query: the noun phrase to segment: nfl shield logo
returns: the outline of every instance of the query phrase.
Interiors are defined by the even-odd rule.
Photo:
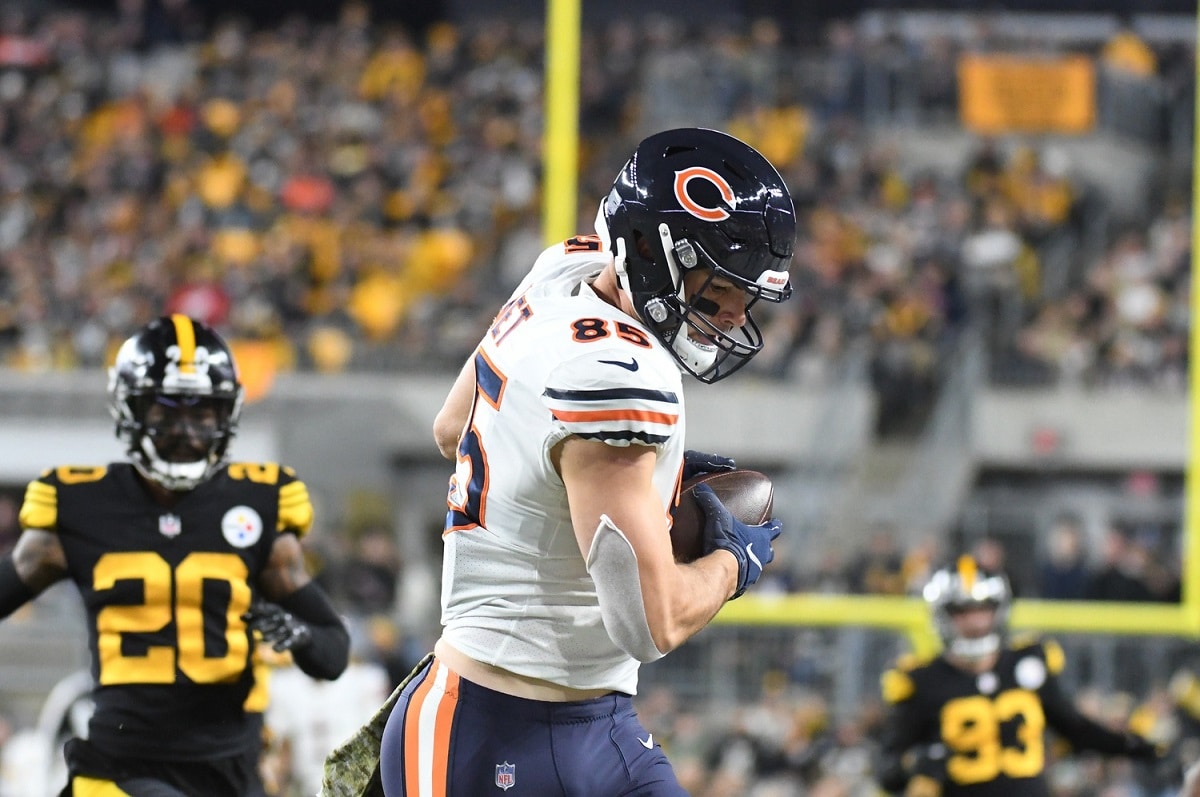
[[[159,531],[164,537],[171,538],[175,538],[181,533],[182,529],[181,519],[177,516],[173,514],[168,513],[160,516],[159,523]]]
[[[506,762],[496,765],[495,770],[495,784],[501,789],[506,791],[515,785],[515,765]]]

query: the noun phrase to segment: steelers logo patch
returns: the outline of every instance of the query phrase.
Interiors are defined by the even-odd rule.
[[[1018,684],[1024,689],[1035,690],[1041,687],[1046,681],[1047,673],[1045,665],[1039,658],[1031,656],[1020,659],[1015,668],[1015,677]]]
[[[241,505],[232,508],[225,513],[221,522],[221,527],[224,538],[233,546],[237,548],[246,548],[255,544],[262,536],[263,524],[260,515],[253,509],[247,506]]]

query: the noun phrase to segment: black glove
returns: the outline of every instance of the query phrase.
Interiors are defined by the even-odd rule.
[[[707,453],[687,449],[684,453],[684,461],[682,473],[683,480],[687,481],[697,476],[707,473],[734,470],[736,465],[733,459]]]
[[[924,777],[939,783],[944,782],[947,753],[947,747],[939,741],[926,746],[912,750],[906,755],[905,768],[913,777]]]
[[[242,618],[250,630],[258,632],[265,643],[270,644],[276,652],[295,651],[306,647],[312,643],[312,630],[309,625],[276,604],[262,600],[256,600]]]
[[[781,533],[782,523],[777,519],[772,519],[760,525],[749,526],[734,518],[707,484],[699,484],[694,491],[694,497],[706,520],[704,547],[705,555],[719,549],[726,550],[734,555],[738,563],[738,577],[737,588],[730,599],[739,597],[758,580],[765,565],[773,560],[774,554],[771,543]]]

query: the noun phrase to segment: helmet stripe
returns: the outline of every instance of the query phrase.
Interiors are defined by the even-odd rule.
[[[196,343],[195,330],[192,320],[187,316],[180,314],[173,314],[171,318],[176,334],[176,339],[179,350],[179,362],[181,373],[195,373],[196,367],[195,361]]]
[[[975,560],[970,556],[963,555],[958,561],[958,569],[963,589],[969,594],[973,588],[977,577],[977,568]]]

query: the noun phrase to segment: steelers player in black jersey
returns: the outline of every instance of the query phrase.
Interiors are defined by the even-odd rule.
[[[913,797],[1050,797],[1044,775],[1049,728],[1076,748],[1139,759],[1156,759],[1159,749],[1145,738],[1112,730],[1079,713],[1057,679],[1064,666],[1064,651],[1051,640],[1010,641],[1007,637],[1007,621],[1012,592],[1004,575],[980,571],[974,558],[963,555],[953,567],[937,571],[923,590],[944,648],[940,655],[928,660],[905,659],[882,677],[882,693],[887,706],[876,773],[879,784],[888,792]]]
[[[86,739],[72,739],[65,748],[70,779],[61,797],[249,797],[261,791],[254,765],[261,721],[245,704],[254,682],[252,655],[259,639],[278,650],[289,650],[298,666],[312,677],[335,680],[347,665],[349,634],[327,597],[307,572],[299,540],[312,525],[313,512],[306,486],[290,468],[273,463],[229,463],[227,457],[238,423],[244,393],[230,349],[212,328],[181,314],[153,321],[122,344],[110,373],[109,392],[117,436],[127,447],[129,461],[97,466],[66,465],[45,471],[28,486],[19,517],[23,530],[11,555],[0,561],[0,618],[4,618],[52,584],[69,578],[79,590],[86,612],[95,704]]]

